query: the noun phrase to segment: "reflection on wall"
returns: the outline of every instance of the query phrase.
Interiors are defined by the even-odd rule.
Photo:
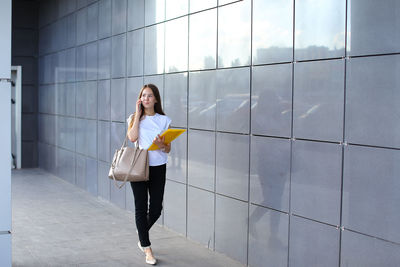
[[[241,1],[234,4],[221,7],[218,11],[218,67],[232,67],[249,65],[251,61],[250,53],[251,49],[250,43],[251,39],[251,1]]]
[[[164,73],[164,23],[161,24],[159,24],[145,28],[145,32],[144,55],[144,69],[145,75],[156,74]]]
[[[296,12],[295,21],[295,60],[310,59],[331,58],[344,56],[345,35],[345,23],[346,1],[326,0],[322,1],[306,0],[295,1],[295,8]]]
[[[194,14],[189,16],[189,37],[189,70],[206,69],[212,69],[216,68],[216,56],[217,34],[217,27],[215,27],[217,20],[217,9],[210,10]]]
[[[253,35],[252,46],[253,52],[253,64],[259,64],[283,62],[288,62],[292,61],[293,53],[293,0],[275,1],[253,0]]]
[[[185,17],[170,21],[165,23],[165,72],[171,72],[186,71],[188,68],[188,18],[186,15]]]

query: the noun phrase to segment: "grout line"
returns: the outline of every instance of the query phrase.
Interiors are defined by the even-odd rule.
[[[216,180],[217,176],[216,172],[217,166],[217,133],[215,130],[214,135],[214,186],[213,193],[214,201],[213,224],[214,229],[213,230],[213,251],[216,251],[216,203],[217,199],[216,186]]]
[[[12,233],[9,231],[0,231],[0,235],[9,235]]]
[[[338,255],[339,253],[338,266],[341,267],[342,252],[343,224],[343,199],[344,177],[344,172],[345,148],[343,145],[341,148],[341,185],[340,193],[339,222],[339,226],[341,230],[339,234],[339,248]],[[345,55],[344,63],[344,67],[343,96],[343,114],[342,145],[345,141],[346,111],[346,92],[347,70],[347,62],[346,58],[347,54],[347,30],[348,24],[347,26],[348,8],[348,1],[346,0],[345,3],[345,34],[344,45],[345,45],[344,49]]]
[[[289,215],[289,212],[287,211],[285,211],[274,208],[268,206],[264,206],[260,204],[252,202],[250,202],[251,204],[252,205],[256,207],[270,210],[281,213],[282,214]]]
[[[253,67],[249,67],[249,72],[249,121],[248,125],[249,129],[248,142],[248,147],[249,151],[248,156],[249,161],[248,168],[248,193],[247,198],[248,196],[247,215],[247,235],[246,258],[246,262],[249,266],[249,261],[250,255],[249,257],[250,237],[250,216],[251,200],[250,202],[251,196],[251,156],[252,140],[251,136],[252,128],[252,113],[251,109],[252,105],[252,101],[253,71]],[[255,2],[251,1],[250,6],[250,61],[250,65],[252,65],[253,59],[253,13],[254,3]]]
[[[188,224],[189,220],[188,216],[189,206],[189,167],[188,169],[189,163],[189,127],[188,129],[189,121],[189,115],[188,117],[189,111],[189,107],[188,102],[189,104],[189,73],[190,72],[186,71],[186,84],[186,231],[185,236],[188,237]],[[187,37],[188,35],[187,42],[187,71],[189,68],[189,60],[190,40],[189,42],[190,34],[190,18],[188,15],[187,24]],[[190,10],[190,1],[188,1],[188,5],[187,7],[188,13]]]
[[[336,229],[340,230],[340,227],[337,225],[336,225],[329,223],[324,222],[314,219],[300,215],[299,214],[291,213],[291,216],[298,217],[296,218],[301,218],[305,220],[314,222],[320,224],[321,224],[332,227],[336,228]]]
[[[289,174],[289,208],[288,212],[289,216],[288,218],[287,245],[288,246],[287,253],[287,266],[289,266],[290,260],[290,238],[291,220],[292,216],[291,197],[292,189],[291,187],[292,183],[293,153],[294,131],[294,94],[294,70],[295,48],[295,11],[295,0],[292,3],[292,17],[293,15],[292,22],[293,23],[292,30],[292,47],[291,78],[291,94],[292,92],[291,99],[291,139],[290,143]]]
[[[385,242],[390,243],[394,245],[400,246],[400,243],[398,242],[391,241],[387,239],[382,238],[367,234],[354,230],[342,227],[342,231],[341,232],[347,231],[350,232],[358,234],[364,236],[372,238]]]
[[[213,251],[217,251],[216,246],[216,221],[217,211],[216,213],[217,205],[217,192],[216,188],[217,182],[217,144],[218,146],[217,137],[218,137],[216,129],[217,129],[217,112],[218,108],[217,101],[217,93],[215,89],[214,99],[215,101],[214,123],[214,177],[214,190],[213,194],[214,198],[214,212],[213,217],[214,223],[213,228],[214,226],[213,233]],[[218,32],[219,26],[219,8],[218,6],[219,0],[217,0],[216,16],[217,16],[216,20],[217,24],[216,37],[216,51],[215,49],[216,60],[215,71],[218,67],[218,46],[219,30]],[[216,82],[217,79],[217,73],[218,72],[214,71],[215,73],[214,78]]]

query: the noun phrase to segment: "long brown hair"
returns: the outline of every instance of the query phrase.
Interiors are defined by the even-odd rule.
[[[163,112],[160,94],[157,86],[153,84],[144,84],[138,96],[138,100],[139,99],[142,97],[143,91],[147,88],[151,89],[156,99],[156,102],[154,106],[154,111],[159,114],[161,115],[165,115],[165,113]],[[143,117],[144,113],[144,108],[142,104],[141,103],[141,108],[142,112],[140,117],[139,120]],[[134,119],[133,119],[132,119],[129,125],[128,131],[129,130],[132,128]],[[134,118],[136,111],[133,115],[133,118]]]

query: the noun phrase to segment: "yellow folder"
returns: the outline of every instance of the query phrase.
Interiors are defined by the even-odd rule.
[[[167,129],[167,130],[163,132],[160,136],[162,137],[165,136],[165,144],[169,144],[170,143],[180,135],[187,130],[183,129]],[[155,144],[153,143],[148,149],[149,151],[154,150],[156,150],[160,148]]]

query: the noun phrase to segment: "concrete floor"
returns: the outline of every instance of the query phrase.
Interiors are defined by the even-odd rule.
[[[12,170],[12,257],[13,266],[105,266],[109,267],[122,266],[150,266],[144,263],[144,255],[137,247],[138,238],[136,232],[133,213],[123,210],[84,191],[40,169]],[[234,267],[243,265],[223,255],[210,250],[160,226],[155,225],[150,232],[154,254],[158,260],[157,266],[188,266],[192,267],[201,266],[225,266]]]

